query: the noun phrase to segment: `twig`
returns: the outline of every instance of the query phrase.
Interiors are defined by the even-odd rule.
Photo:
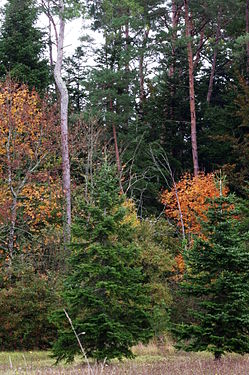
[[[91,368],[90,364],[85,351],[83,347],[79,338],[79,335],[77,334],[72,322],[71,318],[70,317],[65,309],[63,309],[64,312],[68,320],[75,335],[79,345],[82,353],[87,363],[88,367],[88,373],[93,374],[93,372]]]
[[[165,174],[161,168],[165,168],[166,172],[170,175],[174,189],[175,197],[176,197],[179,215],[180,220],[181,224],[182,234],[183,241],[185,242],[186,237],[184,224],[183,219],[182,211],[176,184],[174,177],[173,171],[172,170],[166,153],[163,150],[161,155],[163,159],[164,163],[163,163],[158,159],[156,159],[156,158],[151,147],[150,145],[150,150],[153,161],[155,165],[156,166],[163,177],[169,188],[170,186],[168,180]],[[185,245],[185,250],[186,248],[186,243]]]

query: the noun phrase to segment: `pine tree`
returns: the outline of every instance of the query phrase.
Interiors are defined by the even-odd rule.
[[[182,286],[183,294],[196,297],[196,308],[190,312],[190,324],[179,325],[176,330],[179,336],[178,347],[190,351],[202,351],[206,350],[212,352],[217,360],[227,352],[234,352],[242,354],[249,352],[249,280],[248,276],[249,266],[249,254],[248,247],[249,231],[242,226],[240,220],[241,212],[236,208],[234,199],[231,195],[227,198],[219,198],[213,201],[207,213],[207,221],[202,223],[201,237],[197,238],[192,248],[188,250],[185,261],[187,270]]]
[[[45,44],[43,40],[43,34],[35,25],[38,15],[38,10],[35,6],[33,0],[25,0],[21,1],[17,0],[8,0],[4,8],[4,19],[2,27],[0,43],[0,76],[5,77],[8,73],[13,78],[20,82],[28,84],[30,88],[34,87],[39,91],[43,91],[48,87],[49,81],[49,68],[47,60],[42,56],[45,48]]]
[[[70,316],[88,357],[96,358],[98,360],[127,357],[132,357],[131,346],[139,342],[147,342],[152,334],[149,311],[150,307],[150,297],[139,264],[140,250],[134,241],[132,224],[125,220],[126,210],[122,204],[124,199],[119,193],[118,179],[114,175],[111,168],[105,163],[95,180],[93,203],[89,205],[82,204],[80,216],[72,227],[73,240],[70,261],[71,272],[66,281],[63,296]],[[80,348],[63,312],[57,312],[52,319],[59,328],[59,335],[53,349],[54,355],[58,361],[63,360],[71,361],[76,354],[80,352]]]

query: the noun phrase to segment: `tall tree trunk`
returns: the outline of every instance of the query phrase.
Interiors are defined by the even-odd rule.
[[[169,78],[173,79],[175,72],[175,56],[176,50],[175,52],[177,37],[177,28],[179,20],[179,9],[176,4],[175,0],[172,0],[171,7],[173,8],[171,9],[172,13],[171,19],[172,25],[172,36],[171,40],[172,46],[171,56],[172,60],[169,70]],[[170,117],[173,121],[174,117],[174,110],[173,99],[175,95],[175,84],[172,80],[171,85],[171,87],[170,92],[172,101],[170,107]]]
[[[142,52],[139,58],[139,79],[140,95],[140,110],[141,114],[143,110],[143,105],[145,97],[144,80],[144,72],[143,68],[144,62],[144,53]]]
[[[213,88],[214,77],[215,75],[216,65],[218,50],[218,44],[221,36],[220,25],[220,13],[218,16],[218,21],[216,35],[214,51],[213,60],[212,64],[208,90],[207,97],[207,103],[210,104]]]
[[[50,65],[51,73],[53,70],[53,56],[52,39],[52,32],[51,17],[48,17],[48,23],[49,21],[48,30],[48,36],[49,56]],[[50,9],[50,1],[48,1],[48,9]]]
[[[17,209],[17,198],[15,194],[13,197],[11,208],[11,212],[10,219],[11,219],[10,224],[9,237],[8,246],[9,254],[9,258],[8,262],[10,268],[11,267],[14,253],[15,232],[16,227]]]
[[[10,211],[10,225],[8,243],[8,258],[9,256],[8,263],[10,269],[11,267],[14,254],[14,239],[16,227],[17,209],[17,194],[13,187],[12,176],[11,164],[10,155],[10,140],[11,132],[10,130],[7,145],[8,170],[8,183],[9,187],[12,197],[12,201]]]
[[[130,36],[129,19],[130,11],[128,7],[127,12],[127,19],[125,23],[125,41],[126,59],[125,68],[126,76],[125,74],[126,83],[126,87],[125,92],[126,90],[127,97],[129,97],[130,83]],[[129,118],[127,116],[126,122],[126,126],[128,130],[129,124]]]
[[[178,19],[179,19],[178,15],[177,8],[175,0],[172,0],[172,15],[171,19],[172,23],[172,37],[171,41],[172,43],[172,53],[171,51],[172,62],[170,66],[169,72],[169,76],[171,79],[174,75],[175,65],[175,45],[177,37],[177,33],[176,30],[178,23]]]
[[[115,148],[115,152],[117,168],[119,176],[119,179],[121,191],[123,191],[122,185],[121,182],[122,169],[121,167],[119,151],[117,138],[116,127],[114,123],[114,121],[112,124],[113,136]],[[113,106],[112,99],[110,99],[110,111],[113,112]]]
[[[191,125],[191,134],[192,152],[194,171],[194,176],[197,176],[199,171],[198,157],[197,144],[196,118],[195,100],[194,77],[193,56],[191,40],[190,23],[189,17],[188,0],[184,0],[185,10],[185,18],[186,36],[188,41],[187,44],[188,61],[189,73],[189,89],[190,103]]]
[[[129,31],[129,20],[127,20],[125,24],[125,45],[126,55],[127,53],[126,57],[127,59],[126,63],[126,67],[125,67],[127,75],[128,75],[128,74],[130,70],[129,61],[128,56],[129,58],[129,52],[130,54],[129,49],[130,42]],[[128,13],[129,15],[129,11],[128,9]],[[128,89],[129,91],[129,86]]]
[[[9,117],[9,126],[8,139],[6,145],[7,160],[8,170],[8,186],[11,193],[12,198],[12,202],[10,210],[10,225],[8,243],[8,264],[10,269],[11,269],[14,252],[14,239],[16,223],[17,209],[17,194],[13,186],[12,175],[11,149],[11,141],[13,134],[11,115],[11,102],[10,100]]]
[[[149,31],[150,31],[149,27],[146,28],[144,32],[144,38],[142,44],[142,48],[141,53],[139,59],[139,71],[140,95],[140,109],[142,115],[145,97],[144,80],[144,53],[147,43],[149,35]]]
[[[117,167],[119,175],[121,175],[121,166],[119,152],[118,144],[117,139],[116,127],[114,123],[113,122],[112,128],[113,126],[113,135],[115,147],[115,151]]]
[[[64,35],[65,25],[64,14],[64,1],[60,0],[59,3],[60,12],[59,15],[59,32],[57,50],[57,60],[55,66],[54,72],[54,76],[58,89],[60,93],[61,123],[61,137],[62,159],[63,187],[63,191],[64,193],[66,206],[65,211],[66,221],[65,219],[64,238],[66,243],[70,242],[71,228],[71,197],[70,174],[69,147],[68,146],[68,102],[69,100],[68,95],[68,91],[65,83],[62,78],[61,72],[63,59]]]
[[[247,82],[248,84],[249,76],[249,42],[247,42],[246,47],[246,68],[247,78]],[[249,0],[247,0],[246,3],[246,32],[248,35],[249,31]]]
[[[199,63],[201,56],[202,46],[203,48],[204,42],[204,35],[205,37],[204,31],[204,27],[201,31],[199,44],[197,50],[195,59],[193,59],[193,66],[194,72]]]

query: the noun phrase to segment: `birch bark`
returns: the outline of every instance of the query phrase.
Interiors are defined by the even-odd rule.
[[[59,0],[59,31],[57,49],[57,60],[55,65],[54,74],[55,81],[59,91],[60,95],[60,106],[61,114],[60,112],[61,130],[61,139],[62,161],[63,186],[63,190],[65,198],[65,217],[64,238],[66,244],[70,241],[71,231],[71,188],[70,165],[69,155],[68,138],[68,104],[69,100],[68,91],[65,83],[62,78],[62,74],[61,74],[63,58],[64,38],[65,27],[64,10],[64,0]]]

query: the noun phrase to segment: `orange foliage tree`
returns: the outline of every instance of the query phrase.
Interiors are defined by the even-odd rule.
[[[0,208],[0,250],[11,266],[13,257],[20,247],[18,240],[18,235],[25,237],[32,234],[39,226],[45,225],[53,215],[60,218],[60,208],[57,202],[61,195],[57,177],[51,175],[46,166],[48,159],[55,157],[57,146],[55,137],[56,132],[56,113],[53,107],[49,106],[46,100],[41,100],[38,94],[34,91],[29,91],[27,86],[15,84],[8,80],[0,86]]]
[[[190,174],[185,174],[178,183],[175,183],[170,191],[166,190],[161,194],[161,201],[165,206],[165,213],[167,217],[174,220],[181,229],[183,235],[183,239],[185,239],[185,234],[195,234],[200,235],[201,226],[198,217],[205,221],[206,219],[206,213],[210,204],[208,200],[220,196],[226,196],[228,192],[228,189],[222,181],[222,177],[216,178],[214,173],[205,174],[202,172],[193,178]],[[182,273],[185,267],[182,255],[179,253],[176,257],[177,270]]]
[[[216,179],[214,173],[205,174],[200,172],[197,176],[193,177],[189,174],[185,174],[178,183],[176,183],[170,191],[166,190],[161,194],[161,201],[165,206],[165,213],[167,217],[175,220],[178,226],[184,225],[184,230],[188,233],[199,234],[200,230],[200,224],[197,218],[198,216],[205,221],[206,215],[205,213],[209,206],[208,198],[214,198],[221,195],[226,196],[228,192],[228,189],[222,181],[222,178]]]

